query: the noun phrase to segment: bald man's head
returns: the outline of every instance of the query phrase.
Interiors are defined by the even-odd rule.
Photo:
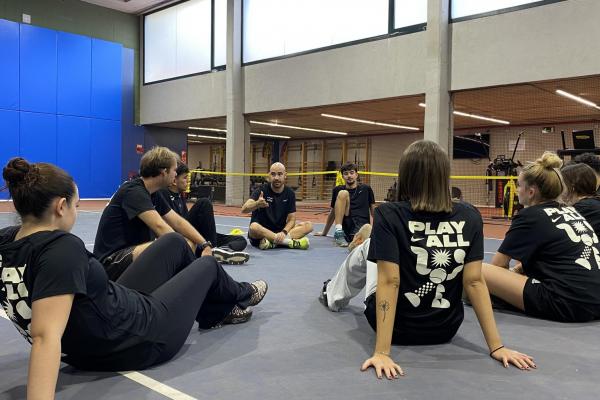
[[[269,173],[270,181],[272,189],[277,192],[280,192],[283,188],[285,184],[286,176],[286,170],[284,165],[280,162],[276,162],[271,165]]]
[[[275,170],[276,171],[281,171],[285,172],[286,170],[285,165],[280,162],[276,162],[272,164],[270,168],[270,172]]]

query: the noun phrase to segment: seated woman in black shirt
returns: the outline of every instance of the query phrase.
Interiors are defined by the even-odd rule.
[[[0,271],[1,279],[0,302],[17,329],[32,345],[28,381],[28,398],[53,398],[62,353],[66,362],[80,369],[119,371],[145,368],[169,360],[181,349],[196,318],[200,327],[209,328],[222,323],[244,322],[249,319],[248,307],[261,301],[267,290],[265,282],[239,283],[230,278],[213,257],[195,258],[184,237],[174,232],[162,236],[136,259],[116,282],[110,282],[102,265],[88,252],[80,239],[69,233],[75,222],[79,195],[73,179],[63,170],[51,164],[41,163],[30,164],[22,158],[13,158],[2,171],[16,209],[22,220],[22,225],[0,229]]]
[[[564,322],[584,322],[600,318],[600,249],[597,236],[587,219],[573,207],[560,204],[557,199],[563,191],[563,184],[558,169],[563,161],[554,153],[546,152],[540,159],[524,167],[518,178],[518,190],[519,202],[525,207],[514,218],[497,253],[493,256],[492,265],[485,264],[483,270],[485,279],[492,294],[502,299],[531,316]],[[511,259],[517,262],[517,271],[508,270]]]
[[[451,201],[449,184],[450,160],[440,146],[430,141],[417,141],[408,147],[400,159],[398,182],[398,202],[387,203],[376,208],[371,239],[358,246],[348,257],[357,261],[344,263],[334,278],[324,289],[323,301],[331,310],[343,303],[340,288],[356,286],[358,282],[367,287],[367,294],[365,314],[369,323],[377,331],[374,355],[363,363],[362,370],[374,367],[379,378],[384,374],[389,378],[404,374],[390,356],[391,344],[435,344],[447,342],[454,336],[463,320],[463,306],[461,295],[464,287],[472,303],[492,357],[507,366],[511,363],[524,370],[535,366],[531,357],[504,347],[494,320],[488,290],[481,274],[483,254],[483,224],[479,212],[467,203]],[[347,295],[356,295],[359,291],[347,288]],[[367,260],[358,253],[365,253],[365,246],[369,246]],[[337,282],[343,276],[346,282]]]
[[[572,206],[589,222],[597,236],[600,235],[600,197],[596,190],[596,175],[593,169],[589,166],[585,164],[576,164],[572,163],[562,168],[561,172],[565,184],[565,188],[562,199],[566,204]]]

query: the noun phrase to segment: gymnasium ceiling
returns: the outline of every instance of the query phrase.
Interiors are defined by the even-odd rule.
[[[600,109],[581,104],[571,99],[558,95],[555,90],[562,90],[600,105],[600,75],[580,78],[549,81],[463,91],[453,93],[455,111],[483,116],[511,122],[507,125],[459,115],[454,116],[455,130],[476,130],[502,126],[514,126],[535,125],[552,126],[552,124],[600,121]],[[360,135],[371,135],[412,132],[406,129],[392,128],[324,117],[324,113],[385,123],[415,127],[423,131],[425,109],[418,104],[424,102],[424,95],[414,96],[287,110],[251,114],[246,116],[251,121],[274,122],[281,124],[335,131],[347,132],[349,137]],[[345,137],[330,134],[251,124],[251,132],[264,133],[288,136],[292,138],[322,138]],[[160,125],[176,128],[185,129],[191,126],[210,128],[225,129],[226,119],[222,118],[173,122]],[[224,136],[225,133],[193,130],[189,132],[195,134]],[[189,138],[205,142],[224,142],[217,140]]]

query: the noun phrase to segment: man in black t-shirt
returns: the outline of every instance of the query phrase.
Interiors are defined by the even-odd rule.
[[[246,201],[242,208],[243,213],[252,213],[251,221],[248,234],[251,244],[263,250],[279,246],[297,249],[306,249],[310,246],[306,235],[312,231],[312,222],[296,222],[296,201],[295,194],[289,187],[285,186],[286,174],[285,166],[278,162],[272,165],[269,172],[270,182],[262,185],[252,193],[251,198]]]
[[[227,235],[216,232],[216,227],[213,206],[209,199],[203,198],[197,200],[192,209],[188,211],[186,201],[182,194],[187,190],[188,182],[189,168],[183,163],[178,163],[175,181],[166,189],[161,189],[153,195],[153,201],[156,205],[163,201],[169,204],[170,208],[189,222],[200,234],[214,245],[213,251],[213,255],[219,262],[227,264],[242,264],[248,261],[250,255],[243,251],[247,245],[246,239],[240,235]]]
[[[152,198],[152,195],[160,189],[166,188],[175,180],[178,155],[167,148],[163,147],[155,147],[142,156],[140,167],[140,177],[122,184],[113,196],[101,216],[94,244],[94,254],[104,265],[110,278],[115,281],[135,259],[147,248],[151,245],[154,238],[175,231],[187,238],[194,251],[198,245],[198,250],[203,255],[212,255],[212,244],[208,241],[186,220],[171,209],[167,202],[160,198]]]
[[[317,236],[326,236],[333,223],[335,222],[334,240],[337,245],[343,247],[348,247],[350,242],[351,248],[366,239],[370,236],[371,226],[371,218],[373,214],[375,206],[375,201],[374,194],[370,186],[358,182],[358,168],[356,164],[348,162],[341,167],[342,176],[345,181],[345,185],[336,186],[332,191],[331,209],[323,231],[314,235]]]

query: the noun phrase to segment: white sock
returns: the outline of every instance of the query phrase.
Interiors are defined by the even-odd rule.
[[[336,224],[335,226],[335,230],[338,231],[342,231],[343,229],[342,225],[340,224]]]

